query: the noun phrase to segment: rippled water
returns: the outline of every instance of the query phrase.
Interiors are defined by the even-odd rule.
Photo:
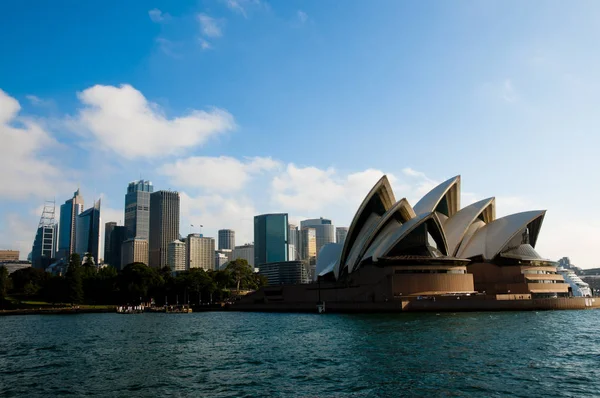
[[[557,311],[549,312],[365,315],[233,313],[157,314],[124,315],[98,314],[0,317],[0,396],[98,395],[103,396],[316,396],[519,396],[523,397],[554,396],[600,396],[600,311]]]

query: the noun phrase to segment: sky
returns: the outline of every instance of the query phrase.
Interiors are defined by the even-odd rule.
[[[22,259],[29,253],[45,200],[55,200],[57,208],[79,187],[88,209],[95,199],[102,198],[102,221],[122,222],[127,183],[141,178],[152,181],[155,189],[176,189],[181,195],[181,235],[197,231],[213,237],[219,228],[235,229],[237,245],[253,241],[253,215],[271,212],[288,212],[292,221],[317,217],[331,218],[336,226],[348,226],[363,197],[383,174],[388,174],[397,199],[406,197],[412,205],[436,184],[458,174],[462,175],[462,205],[495,195],[498,216],[535,209],[548,210],[536,248],[542,256],[555,260],[565,256],[582,269],[600,266],[596,249],[600,240],[600,215],[598,211],[600,156],[600,52],[596,51],[600,35],[600,3],[593,1],[456,1],[450,2],[330,0],[318,1],[217,0],[213,1],[71,1],[45,2],[22,0],[0,2],[0,248],[20,250]]]

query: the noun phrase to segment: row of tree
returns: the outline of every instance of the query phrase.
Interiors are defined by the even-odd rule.
[[[72,254],[65,276],[53,275],[36,268],[27,268],[18,270],[9,275],[4,267],[0,267],[0,300],[10,295],[16,298],[40,299],[50,303],[125,304],[136,304],[142,302],[148,302],[153,299],[157,305],[181,303],[192,303],[197,304],[228,299],[233,291],[254,290],[266,285],[266,277],[254,273],[246,260],[240,259],[230,262],[225,270],[215,271],[206,271],[200,268],[177,273],[174,277],[169,267],[158,270],[141,263],[128,264],[120,273],[113,267],[97,268],[91,261],[82,263],[79,254]]]

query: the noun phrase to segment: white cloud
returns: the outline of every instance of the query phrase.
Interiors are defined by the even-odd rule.
[[[191,232],[198,232],[201,224],[202,226],[202,232],[207,236],[217,238],[217,230],[225,228],[233,229],[236,234],[236,245],[240,245],[245,243],[249,243],[253,241],[253,219],[254,215],[258,214],[251,200],[241,195],[236,195],[236,197],[229,197],[218,195],[210,195],[193,197],[184,192],[180,192],[181,225],[180,232],[184,236]],[[194,225],[193,229],[190,225]]]
[[[18,199],[33,195],[39,197],[51,197],[58,191],[63,189],[68,178],[68,171],[61,170],[45,156],[46,150],[55,150],[61,146],[37,123],[32,119],[18,115],[21,108],[19,102],[0,89],[0,151],[0,187],[0,198]]]
[[[238,0],[227,0],[225,3],[229,9],[244,16],[244,17],[248,17],[247,16],[246,12],[244,8],[240,3],[242,3]]]
[[[198,22],[199,21],[202,33],[206,36],[213,38],[222,36],[221,22],[215,19],[204,13],[201,13],[197,15]]]
[[[96,140],[99,145],[129,159],[144,157],[162,157],[182,152],[183,150],[199,146],[211,137],[232,130],[235,126],[234,119],[226,110],[214,109],[207,111],[191,110],[184,116],[168,118],[157,104],[148,101],[143,94],[131,86],[126,84],[119,87],[96,85],[77,94],[83,106],[75,118],[69,121],[70,127]]]
[[[204,50],[211,49],[212,47],[210,43],[206,40],[202,38],[200,38],[198,39],[202,50]]]
[[[502,97],[505,101],[509,102],[513,102],[517,100],[517,94],[513,85],[512,80],[507,78],[508,79],[505,79],[502,85]]]
[[[269,9],[268,4],[259,0],[223,0],[226,6],[232,11],[245,17],[243,18],[248,18],[248,13],[253,9],[258,9],[260,8],[265,9]]]
[[[154,39],[158,45],[160,50],[165,54],[171,57],[176,58],[181,58],[182,56],[178,50],[181,49],[181,43],[175,42],[161,37]]]
[[[170,15],[168,13],[164,13],[159,9],[155,8],[153,9],[148,11],[149,16],[152,21],[153,22],[158,23],[166,21],[170,19]]]
[[[308,19],[308,15],[303,11],[302,10],[298,10],[297,13],[297,17],[300,23],[304,24]]]
[[[270,158],[263,158],[259,157],[251,158],[247,158],[242,161],[231,157],[222,156],[220,157],[191,157],[179,160],[173,163],[163,165],[158,171],[162,175],[168,176],[174,185],[184,187],[204,188],[211,191],[218,192],[233,192],[241,190],[253,175],[266,171],[272,170],[278,167],[279,163]]]
[[[19,252],[20,259],[25,260],[31,251],[38,223],[35,216],[31,216],[24,218],[16,213],[8,213],[3,216],[0,228],[0,249],[14,250],[18,250]],[[39,214],[36,218],[39,219]]]

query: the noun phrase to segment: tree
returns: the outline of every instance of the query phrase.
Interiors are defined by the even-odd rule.
[[[149,267],[142,263],[133,263],[126,266],[118,277],[118,285],[122,295],[122,300],[130,303],[142,301],[147,301],[152,297],[153,293],[159,293],[164,286],[164,281],[157,270]]]
[[[83,266],[86,266],[95,267],[95,263],[94,258],[91,253],[87,252],[84,256]]]
[[[7,295],[9,287],[10,282],[9,275],[7,268],[4,266],[0,266],[0,303],[4,300]]]
[[[226,268],[226,270],[230,272],[234,282],[236,286],[236,290],[239,291],[241,286],[247,287],[251,284],[253,275],[254,275],[252,268],[248,263],[247,260],[239,258],[235,260],[230,262]]]
[[[67,296],[68,301],[74,304],[81,303],[84,297],[83,284],[81,261],[79,254],[73,253],[71,255],[69,265],[66,274],[67,285],[68,289]]]

